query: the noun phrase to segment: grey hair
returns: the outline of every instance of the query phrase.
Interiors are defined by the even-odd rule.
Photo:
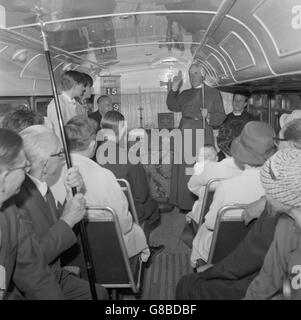
[[[282,130],[283,130],[283,137],[289,141],[290,141],[294,142],[296,147],[299,148],[301,148],[301,119],[299,118],[295,119],[294,119],[285,124]]]
[[[27,158],[30,162],[33,168],[38,166],[43,160],[47,160],[53,152],[56,152],[60,143],[59,139],[54,132],[45,126],[41,125],[35,125],[27,128],[23,130],[19,133],[23,140],[24,150]]]

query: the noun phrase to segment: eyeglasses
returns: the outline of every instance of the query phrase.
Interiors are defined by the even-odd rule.
[[[286,139],[277,137],[273,137],[273,139],[275,146],[277,146],[278,147],[280,143],[280,142],[285,141],[289,141]]]
[[[50,157],[60,157],[60,158],[64,156],[65,156],[65,152],[66,151],[62,150],[57,153],[50,155]]]

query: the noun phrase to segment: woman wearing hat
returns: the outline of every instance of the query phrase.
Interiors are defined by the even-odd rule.
[[[265,163],[261,170],[261,181],[265,191],[267,201],[280,211],[287,214],[280,216],[276,229],[274,239],[268,252],[265,258],[264,264],[259,274],[250,285],[246,294],[245,299],[267,299],[282,297],[283,281],[287,277],[287,289],[288,298],[301,300],[301,199],[301,150],[294,148],[286,148],[279,151]]]
[[[251,121],[246,124],[239,137],[235,138],[231,145],[231,153],[236,162],[242,167],[243,172],[235,177],[221,181],[216,190],[214,196],[213,201],[208,212],[205,217],[205,221],[201,226],[196,236],[193,241],[193,245],[191,257],[191,264],[195,265],[197,260],[207,261],[211,244],[213,232],[218,210],[224,205],[236,203],[251,203],[257,200],[264,195],[264,191],[260,181],[260,168],[269,157],[274,154],[275,150],[274,140],[275,134],[274,130],[266,123],[258,121]]]

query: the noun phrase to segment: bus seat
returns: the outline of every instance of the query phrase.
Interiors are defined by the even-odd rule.
[[[192,248],[192,243],[195,236],[198,230],[198,224],[193,220],[192,219],[190,223],[186,222],[180,237],[180,241],[181,240],[190,248]]]
[[[206,214],[209,210],[211,204],[213,200],[214,192],[216,190],[212,190],[212,187],[214,183],[219,182],[223,179],[214,178],[216,179],[210,179],[207,183],[205,189],[200,216],[198,225],[199,227],[204,223],[204,219]]]
[[[213,200],[214,192],[215,191],[211,190],[213,183],[219,182],[222,179],[212,179],[207,182],[207,183],[205,187],[205,190],[203,198],[202,206],[200,214],[199,223],[197,223],[193,220],[192,219],[190,223],[186,223],[184,228],[181,234],[180,239],[190,248],[192,248],[192,243],[194,238],[197,233],[199,228],[204,221],[205,214],[209,211],[210,206]]]
[[[139,226],[139,222],[137,212],[135,205],[134,200],[129,182],[125,179],[117,179],[118,182],[121,188],[125,194],[129,203],[129,205],[130,211],[133,217],[135,223],[136,222]]]
[[[208,261],[209,264],[214,264],[220,261],[235,249],[235,248],[239,243],[246,235],[250,228],[251,224],[250,223],[247,227],[242,219],[242,213],[238,214],[231,214],[227,211],[240,210],[245,209],[247,205],[243,204],[238,204],[234,205],[227,205],[222,207],[218,212],[212,239],[212,243],[210,249]]]
[[[93,216],[87,220],[85,224],[91,251],[92,260],[95,272],[96,283],[100,284],[109,289],[130,289],[134,294],[138,293],[141,287],[143,264],[139,254],[129,259],[125,245],[117,215],[113,209],[109,207],[87,207],[88,212],[93,210]],[[81,271],[82,278],[88,280],[87,273],[82,253],[73,260],[70,264],[79,266]],[[105,217],[103,214],[104,210],[107,214]],[[80,244],[81,253],[82,252],[81,243]]]

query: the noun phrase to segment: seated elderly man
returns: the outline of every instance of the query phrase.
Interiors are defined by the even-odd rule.
[[[64,207],[60,211],[58,202],[55,200],[49,188],[50,185],[55,182],[60,174],[64,158],[64,154],[61,149],[59,140],[54,132],[44,126],[36,125],[24,129],[20,134],[23,139],[24,148],[26,156],[30,163],[31,167],[21,187],[20,193],[16,197],[16,203],[18,207],[24,209],[26,215],[31,221],[35,232],[38,236],[47,261],[56,277],[57,281],[60,285],[66,299],[91,299],[90,290],[88,282],[79,278],[62,268],[60,264],[60,257],[62,253],[76,243],[77,239],[72,229],[76,223],[80,221],[85,214],[85,200],[82,194],[77,194],[72,198],[71,187],[80,187],[82,184],[82,179],[75,168],[70,168],[67,173],[65,180],[67,191],[66,197],[67,201]],[[103,287],[97,286],[98,299],[102,299],[107,298],[107,292]],[[61,202],[64,203],[65,199]]]
[[[22,211],[17,209],[14,201],[13,196],[18,193],[28,168],[28,163],[25,157],[22,140],[20,136],[12,131],[4,129],[0,129],[0,300],[11,298],[10,292],[14,285],[22,292],[26,299],[40,299],[44,300],[55,299],[63,299],[64,297],[62,292],[45,260],[44,254],[41,249],[32,228],[31,224]]]
[[[113,173],[107,169],[103,168],[90,159],[95,155],[97,123],[93,120],[82,116],[76,116],[68,121],[65,127],[67,137],[67,141],[71,152],[71,158],[73,165],[77,166],[84,181],[83,193],[87,202],[87,206],[108,206],[114,209],[118,216],[129,258],[140,253],[142,261],[147,262],[150,252],[145,235],[141,227],[137,224],[133,222],[132,216],[128,208],[128,202]],[[64,196],[64,188],[61,178],[58,183],[52,188],[55,196]]]

